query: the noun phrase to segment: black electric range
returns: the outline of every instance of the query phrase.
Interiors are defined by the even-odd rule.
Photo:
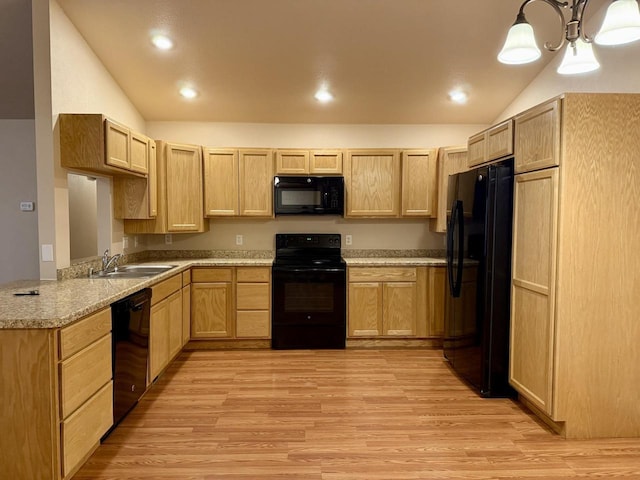
[[[341,238],[339,234],[276,234],[276,256],[273,264],[272,315],[272,349],[345,349],[346,333],[346,264],[341,255]]]

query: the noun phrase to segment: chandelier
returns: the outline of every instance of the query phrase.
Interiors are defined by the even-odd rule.
[[[554,52],[559,50],[568,42],[563,60],[557,70],[558,74],[576,74],[597,70],[601,66],[593,53],[592,41],[599,45],[620,45],[640,39],[640,11],[637,0],[613,0],[608,8],[601,29],[593,39],[586,35],[583,25],[584,12],[590,0],[572,0],[571,5],[568,1],[542,0],[553,8],[559,17],[563,36],[557,44],[546,42],[543,46],[548,50]],[[515,22],[509,29],[505,43],[498,56],[499,62],[507,64],[522,64],[532,62],[540,58],[541,52],[537,45],[532,26],[527,21],[524,14],[525,6],[536,0],[525,0],[521,6]],[[568,8],[572,11],[570,20],[566,22],[563,10]]]

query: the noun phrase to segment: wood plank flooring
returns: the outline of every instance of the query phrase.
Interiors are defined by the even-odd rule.
[[[446,479],[542,479],[627,478],[640,479],[640,439],[566,441],[551,432],[516,403],[507,399],[480,399],[448,369],[439,350],[348,350],[340,351],[199,351],[183,353],[75,476],[74,480],[102,479],[135,480],[187,479],[192,480],[234,479],[272,480],[299,479],[311,480]]]

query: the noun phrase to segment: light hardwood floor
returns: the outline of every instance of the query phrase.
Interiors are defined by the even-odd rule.
[[[555,435],[513,401],[506,399],[483,399],[475,395],[443,362],[441,350],[351,350],[337,351],[199,351],[183,353],[73,479],[163,480],[174,479],[204,480],[225,479],[281,480],[286,479],[325,480],[431,479],[507,479],[640,478],[640,439],[566,441]]]

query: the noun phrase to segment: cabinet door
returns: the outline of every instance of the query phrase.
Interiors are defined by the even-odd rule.
[[[237,216],[239,212],[238,177],[238,155],[237,150],[221,149],[213,149],[205,148],[203,161],[204,165],[204,190],[205,216]]]
[[[514,198],[514,230],[513,245],[510,350],[510,383],[523,395],[548,415],[552,415],[553,403],[553,389],[555,318],[554,309],[555,299],[556,247],[558,203],[558,168],[516,175]]]
[[[433,337],[442,337],[444,333],[445,301],[446,297],[446,267],[429,267],[428,306],[428,336]]]
[[[449,176],[468,170],[467,161],[467,149],[465,145],[462,147],[447,147],[439,150],[438,154],[437,169],[437,197],[435,209],[436,218],[431,221],[431,230],[442,233],[446,232],[447,215],[450,211],[451,206],[453,199],[453,189],[449,189]]]
[[[522,114],[515,117],[515,172],[520,173],[560,165],[560,124],[561,102],[559,98],[551,102],[538,106]]]
[[[436,181],[436,163],[437,159],[435,150],[410,150],[402,152],[402,183],[401,187],[402,203],[402,215],[416,217],[430,217],[434,212]]]
[[[274,174],[273,159],[273,154],[271,150],[239,150],[239,168],[240,216],[269,217],[273,216],[273,178]]]
[[[190,339],[191,307],[191,285],[188,285],[182,288],[182,346],[186,345]]]
[[[232,321],[232,284],[229,282],[218,282],[216,283],[194,283],[191,287],[191,338],[233,338]]]
[[[399,151],[349,151],[347,155],[347,169],[346,173],[347,187],[347,216],[359,217],[395,217],[399,215],[400,166]]]
[[[130,132],[130,170],[144,174],[148,173],[149,143],[149,139],[144,135],[134,132]]]
[[[388,336],[416,336],[416,282],[394,282],[383,284],[383,335]]]
[[[158,191],[157,158],[156,144],[154,140],[149,140],[148,176],[147,181],[148,189],[147,187],[148,201],[148,211],[149,217],[153,218],[157,216],[158,204]]]
[[[310,152],[310,160],[309,171],[313,174],[334,174],[339,175],[343,173],[343,152],[340,150],[316,150]]]
[[[170,296],[167,300],[168,304],[169,318],[168,334],[169,344],[169,349],[168,360],[170,360],[180,352],[183,344],[183,315],[182,308],[183,304],[182,297],[182,288]]]
[[[200,153],[200,147],[174,144],[167,144],[166,153],[166,182],[168,231],[174,232],[202,230],[204,219],[202,193],[202,165]]]
[[[482,132],[473,136],[468,139],[468,143],[467,147],[468,153],[468,166],[471,167],[479,165],[486,161],[486,132]]]
[[[169,306],[166,298],[151,307],[150,325],[149,380],[150,382],[158,376],[168,362],[169,358],[169,340],[168,336],[169,326]]]
[[[382,284],[377,282],[370,282],[366,283],[349,283],[348,288],[348,333],[350,337],[365,336],[378,336],[382,334],[382,315],[383,299]]]
[[[276,174],[284,174],[303,175],[309,173],[309,152],[305,150],[278,150],[276,153]]]
[[[513,154],[513,121],[510,119],[489,129],[486,133],[486,153],[487,161],[498,159]]]
[[[130,167],[130,136],[129,129],[110,120],[105,119],[105,149],[106,153],[105,160],[106,164],[128,170]]]

